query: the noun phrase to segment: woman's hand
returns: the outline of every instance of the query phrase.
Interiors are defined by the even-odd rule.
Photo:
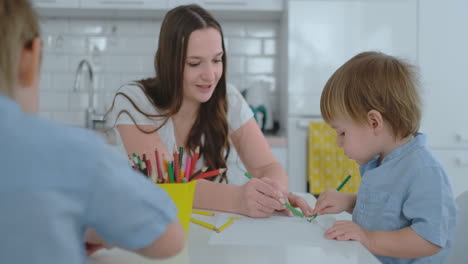
[[[345,211],[351,212],[354,207],[356,194],[341,193],[334,189],[330,189],[323,192],[318,198],[314,208],[311,215],[319,214],[317,215],[328,214],[332,214],[339,213]]]
[[[241,214],[251,217],[262,218],[271,217],[274,211],[284,210],[285,208],[283,204],[287,201],[284,198],[283,193],[278,189],[263,180],[264,179],[253,178],[241,187],[242,191],[239,205]]]
[[[301,197],[290,192],[284,191],[283,188],[278,183],[271,179],[267,177],[264,177],[259,179],[270,185],[274,188],[281,191],[282,192],[282,196],[286,198],[287,199],[284,199],[282,203],[287,202],[292,206],[297,208],[298,207],[300,208],[304,215],[308,216],[312,216],[311,211],[312,213],[312,208],[308,205],[307,201]],[[285,208],[279,211],[282,213],[288,216],[292,216],[294,215],[288,208],[284,207]]]

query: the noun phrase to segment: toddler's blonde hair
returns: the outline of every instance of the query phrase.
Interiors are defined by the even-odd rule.
[[[398,58],[378,52],[363,52],[353,57],[338,69],[334,73],[327,82],[322,93],[320,105],[322,116],[326,122],[330,122],[338,115],[342,114],[359,123],[366,122],[368,111],[375,110],[380,112],[386,122],[390,124],[395,137],[400,138],[406,137],[417,132],[420,126],[421,114],[421,100],[418,90],[418,82],[415,67]]]

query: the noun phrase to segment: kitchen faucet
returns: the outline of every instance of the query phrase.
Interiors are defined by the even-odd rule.
[[[95,89],[93,73],[93,69],[91,64],[88,60],[84,59],[79,62],[75,76],[75,80],[74,84],[73,91],[76,92],[80,90],[81,81],[84,68],[88,68],[87,69],[90,85],[88,87],[88,106],[86,110],[86,122],[85,127],[89,129],[96,129],[95,124],[98,122],[105,123],[104,116],[97,114],[94,108],[94,97]]]

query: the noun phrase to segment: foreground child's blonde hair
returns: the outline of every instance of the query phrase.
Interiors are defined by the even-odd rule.
[[[377,52],[363,52],[350,59],[332,75],[326,84],[322,93],[320,105],[322,116],[326,122],[330,122],[338,115],[343,114],[349,117],[354,121],[359,123],[366,122],[368,111],[375,110],[380,112],[385,121],[390,124],[395,137],[400,138],[406,137],[417,132],[420,126],[421,114],[421,101],[418,91],[418,83],[414,66],[392,56]]]
[[[37,16],[35,12],[32,8],[28,0],[0,0],[0,94],[12,97],[14,96],[14,89],[19,85],[18,82],[19,75],[18,71],[21,51],[23,47],[31,45],[34,38],[39,36],[39,25]]]

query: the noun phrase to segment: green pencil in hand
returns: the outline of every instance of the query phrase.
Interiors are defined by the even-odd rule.
[[[345,179],[336,189],[338,191],[340,191],[349,180],[351,177],[351,175],[348,175]],[[311,219],[309,218],[308,220],[310,219],[310,221],[314,219],[319,215],[315,214],[314,214]]]
[[[286,201],[283,205],[286,207],[296,215],[302,218],[304,218],[304,215],[302,213],[292,206],[287,202]],[[252,179],[253,177],[253,176],[247,172],[244,174],[247,178]],[[310,222],[312,220],[306,219]]]

